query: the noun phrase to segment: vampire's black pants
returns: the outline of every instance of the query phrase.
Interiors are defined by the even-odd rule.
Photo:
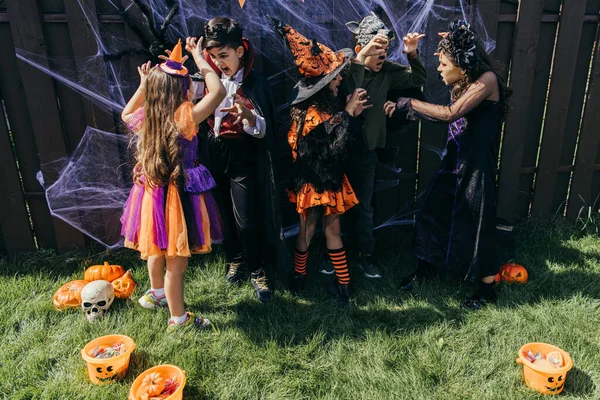
[[[228,263],[243,258],[252,272],[261,268],[260,253],[260,231],[257,226],[257,192],[255,171],[256,153],[254,139],[242,133],[243,136],[234,138],[211,137],[208,142],[208,168],[216,182],[215,195],[223,223],[224,233],[224,248]]]

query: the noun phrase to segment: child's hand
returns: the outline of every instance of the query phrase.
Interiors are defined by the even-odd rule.
[[[363,47],[357,55],[357,60],[364,63],[366,57],[373,56],[379,56],[386,53],[387,49],[389,45],[389,39],[386,35],[382,34],[377,34],[368,44]]]
[[[149,61],[137,67],[139,75],[140,75],[140,87],[144,89],[151,67],[151,62]]]
[[[163,60],[165,61],[169,60],[169,58],[172,52],[171,50],[166,49],[165,52],[167,55],[168,56],[163,55],[159,55],[158,58]],[[182,64],[185,63],[185,62],[189,57],[190,56],[186,55],[182,57]]]
[[[251,127],[256,126],[256,117],[244,104],[239,95],[235,94],[234,97],[234,104],[230,107],[225,107],[220,109],[221,112],[227,112],[237,117],[234,123],[235,125],[243,121],[245,119]]]
[[[405,47],[404,48],[403,52],[406,54],[412,55],[417,50],[419,41],[422,38],[426,36],[417,32],[413,32],[415,33],[408,33],[403,39]]]
[[[357,88],[352,94],[347,96],[346,100],[347,102],[345,110],[349,114],[353,117],[357,117],[366,109],[372,107],[372,104],[368,105],[365,104],[369,98],[365,89]]]
[[[196,37],[190,37],[186,38],[186,44],[185,49],[192,54],[192,57],[196,60],[204,59],[202,52],[202,47],[203,37],[200,37],[196,43]]]
[[[387,101],[384,105],[383,108],[386,116],[391,117],[396,109],[396,103],[391,101]]]

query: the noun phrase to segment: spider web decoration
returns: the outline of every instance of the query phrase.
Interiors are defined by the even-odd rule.
[[[293,26],[308,37],[314,37],[332,49],[352,47],[353,39],[344,23],[359,20],[376,7],[388,26],[394,30],[398,39],[391,42],[388,59],[406,64],[401,38],[408,32],[423,32],[427,35],[418,46],[428,71],[429,80],[425,88],[425,96],[429,101],[448,104],[448,91],[437,79],[437,59],[433,56],[439,40],[437,33],[446,29],[449,19],[464,18],[471,22],[489,52],[496,44],[487,37],[478,13],[463,0],[313,0],[309,1],[269,0],[232,2],[204,0],[129,0],[106,3],[114,7],[113,14],[121,18],[133,35],[116,34],[115,24],[99,24],[95,3],[77,0],[97,47],[94,57],[78,60],[76,64],[85,66],[74,72],[71,60],[47,59],[16,49],[17,58],[48,74],[57,81],[71,88],[109,113],[119,114],[139,84],[138,77],[129,75],[130,65],[138,65],[148,60],[159,62],[158,56],[180,39],[189,36],[202,36],[204,22],[220,14],[234,19],[244,26],[244,35],[255,45],[260,61],[254,66],[266,75],[271,86],[275,102],[285,114],[287,92],[297,78],[293,60],[282,40],[273,30],[267,18],[267,13]],[[52,214],[62,219],[109,248],[121,245],[117,234],[120,227],[118,220],[131,183],[127,136],[88,128],[74,154],[67,158],[42,166],[43,171],[55,170],[60,178],[55,182],[42,182]],[[383,172],[376,183],[376,191],[388,190],[400,184],[403,165],[400,158],[378,168]],[[409,224],[415,211],[414,200],[398,205],[397,212],[378,227]],[[422,145],[420,151],[443,155],[444,143],[440,142],[438,146]],[[196,69],[191,58],[185,65],[193,73]],[[416,148],[417,137],[403,143]],[[288,234],[294,235],[294,227],[285,227]],[[106,229],[115,226],[110,233]]]

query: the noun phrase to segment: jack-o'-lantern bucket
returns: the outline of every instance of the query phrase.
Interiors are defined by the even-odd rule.
[[[563,391],[568,371],[572,368],[573,364],[569,353],[555,346],[544,343],[527,343],[519,349],[519,357],[516,362],[523,365],[523,369],[525,382],[529,387],[543,394],[555,395]],[[532,359],[526,355],[530,352],[534,354],[538,353],[546,357],[538,360]],[[558,364],[548,361],[550,358]]]
[[[123,379],[127,372],[130,361],[130,357],[136,346],[135,342],[130,337],[123,335],[107,335],[95,339],[89,342],[81,351],[82,358],[86,361],[88,370],[89,377],[92,383],[99,384],[112,383],[113,381]]]

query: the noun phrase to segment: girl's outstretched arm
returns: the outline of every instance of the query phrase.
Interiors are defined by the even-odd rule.
[[[138,88],[132,97],[128,102],[122,112],[121,117],[124,122],[127,123],[134,112],[141,107],[144,101],[144,97],[146,81],[151,67],[151,63],[149,60],[147,63],[143,64],[137,68],[140,76],[140,84]]]
[[[226,96],[226,91],[218,76],[203,57],[201,44],[204,38],[200,38],[197,43],[195,38],[189,36],[186,40],[186,50],[191,53],[197,66],[204,77],[208,93],[193,107],[192,112],[193,118],[196,123],[202,122],[212,114]]]

